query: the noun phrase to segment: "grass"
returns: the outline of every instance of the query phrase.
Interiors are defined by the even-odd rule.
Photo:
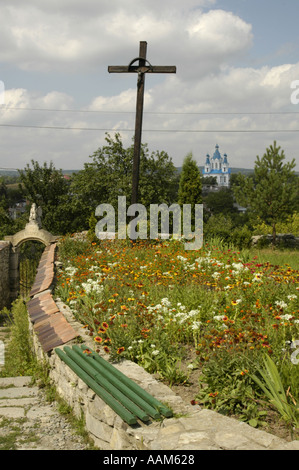
[[[39,366],[33,352],[31,336],[29,330],[28,317],[25,303],[22,300],[18,300],[13,303],[11,310],[4,309],[1,314],[3,324],[7,327],[10,339],[6,347],[5,354],[5,362],[4,366],[0,371],[0,377],[9,377],[18,376],[33,375]]]
[[[257,257],[257,261],[260,263],[264,263],[268,262],[273,265],[285,266],[289,266],[293,269],[298,270],[299,268],[299,258],[298,251],[287,249],[280,250],[276,248],[264,248],[259,250],[257,249],[252,249],[251,251],[252,255]]]
[[[0,450],[16,450],[16,443],[22,434],[22,427],[21,425],[24,419],[20,420],[14,420],[3,418],[0,422]],[[5,435],[1,435],[1,430],[5,428]]]

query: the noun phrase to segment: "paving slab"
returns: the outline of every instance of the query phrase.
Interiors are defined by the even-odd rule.
[[[14,419],[24,418],[25,416],[25,409],[22,407],[0,407],[0,416],[7,418]]]
[[[25,386],[21,387],[16,387],[6,388],[0,389],[0,399],[3,398],[10,398],[27,397],[37,396],[39,390],[38,387],[30,387]]]
[[[8,377],[0,378],[0,388],[6,387],[8,386],[21,387],[29,385],[32,379],[32,377],[28,376],[21,376],[19,377]]]

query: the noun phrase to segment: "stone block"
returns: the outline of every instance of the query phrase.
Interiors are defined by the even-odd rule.
[[[111,437],[109,444],[110,442],[111,449],[116,450],[129,450],[127,449],[133,450],[137,448],[135,443],[131,440],[129,436],[126,432],[125,430],[113,428],[113,429]]]
[[[96,437],[108,443],[110,442],[112,435],[113,428],[104,423],[98,419],[94,416],[87,409],[86,414],[86,429],[90,432]]]

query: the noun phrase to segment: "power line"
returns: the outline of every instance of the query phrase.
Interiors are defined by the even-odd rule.
[[[274,132],[285,133],[294,133],[299,132],[299,129],[262,129],[248,130],[250,129],[242,130],[218,129],[152,129],[144,129],[143,132],[170,133],[270,133]],[[62,130],[85,131],[104,131],[127,132],[134,132],[134,129],[122,128],[114,129],[116,128],[101,128],[79,127],[50,126],[29,125],[7,124],[0,124],[0,127],[19,128],[44,129]]]
[[[299,112],[288,111],[276,112],[217,112],[179,112],[157,112],[145,111],[144,114],[161,115],[295,115],[299,114]],[[134,114],[136,110],[128,111],[97,110],[71,109],[40,108],[13,107],[5,106],[0,106],[0,110],[14,110],[35,111],[58,112],[86,113],[112,114]]]

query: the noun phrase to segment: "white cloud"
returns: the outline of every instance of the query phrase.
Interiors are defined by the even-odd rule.
[[[213,1],[185,2],[182,8],[179,1],[140,1],[127,1],[124,8],[124,1],[104,2],[89,1],[82,8],[82,2],[40,2],[32,1],[25,4],[21,2],[7,3],[2,8],[2,41],[7,47],[0,49],[0,61],[13,63],[22,69],[30,71],[79,70],[83,67],[92,68],[95,63],[107,66],[109,62],[118,59],[130,61],[128,50],[135,54],[140,40],[147,40],[150,44],[151,52],[155,60],[171,60],[176,62],[181,54],[181,73],[185,74],[192,62],[193,73],[207,70],[207,65],[212,68],[225,61],[249,47],[251,43],[251,27],[238,17],[230,13],[219,10],[213,10],[205,14],[198,8],[202,5],[213,4]]]
[[[263,134],[220,133],[218,130],[297,129],[296,116],[212,114],[216,113],[296,111],[290,104],[291,82],[299,77],[299,64],[282,64],[276,67],[241,67],[236,64],[239,58],[245,63],[253,41],[253,27],[237,14],[219,9],[203,10],[216,4],[216,0],[141,0],[87,1],[71,0],[47,2],[43,0],[14,1],[2,0],[0,40],[5,46],[0,49],[0,63],[26,72],[31,79],[31,86],[13,89],[6,82],[5,103],[7,107],[41,108],[67,110],[76,108],[77,99],[86,91],[87,98],[83,107],[91,113],[51,112],[37,112],[14,110],[0,110],[0,123],[4,124],[90,128],[99,129],[134,129],[136,92],[136,76],[128,78],[123,75],[111,77],[107,72],[107,65],[125,65],[138,56],[139,40],[148,41],[148,60],[154,65],[177,65],[176,75],[146,76],[143,141],[150,143],[151,150],[166,150],[177,165],[181,164],[184,156],[191,150],[200,165],[207,152],[211,153],[216,143],[230,156],[232,166],[252,166],[256,157],[277,137],[292,159],[297,148],[296,134]],[[80,167],[97,148],[104,144],[105,131],[93,131],[8,128],[0,127],[3,162],[11,162],[12,154],[23,167],[31,158],[52,160],[63,168]],[[85,74],[86,79],[73,97],[68,90],[68,84],[72,79]],[[58,77],[55,90],[48,84],[48,90],[40,91],[40,83],[34,80],[50,76]],[[97,86],[89,92],[89,78],[99,71]],[[133,132],[122,131],[124,145],[131,145]],[[60,79],[64,81],[64,93],[60,91],[57,83]],[[184,129],[192,132],[181,133],[159,132]],[[197,129],[210,132],[196,133]]]

